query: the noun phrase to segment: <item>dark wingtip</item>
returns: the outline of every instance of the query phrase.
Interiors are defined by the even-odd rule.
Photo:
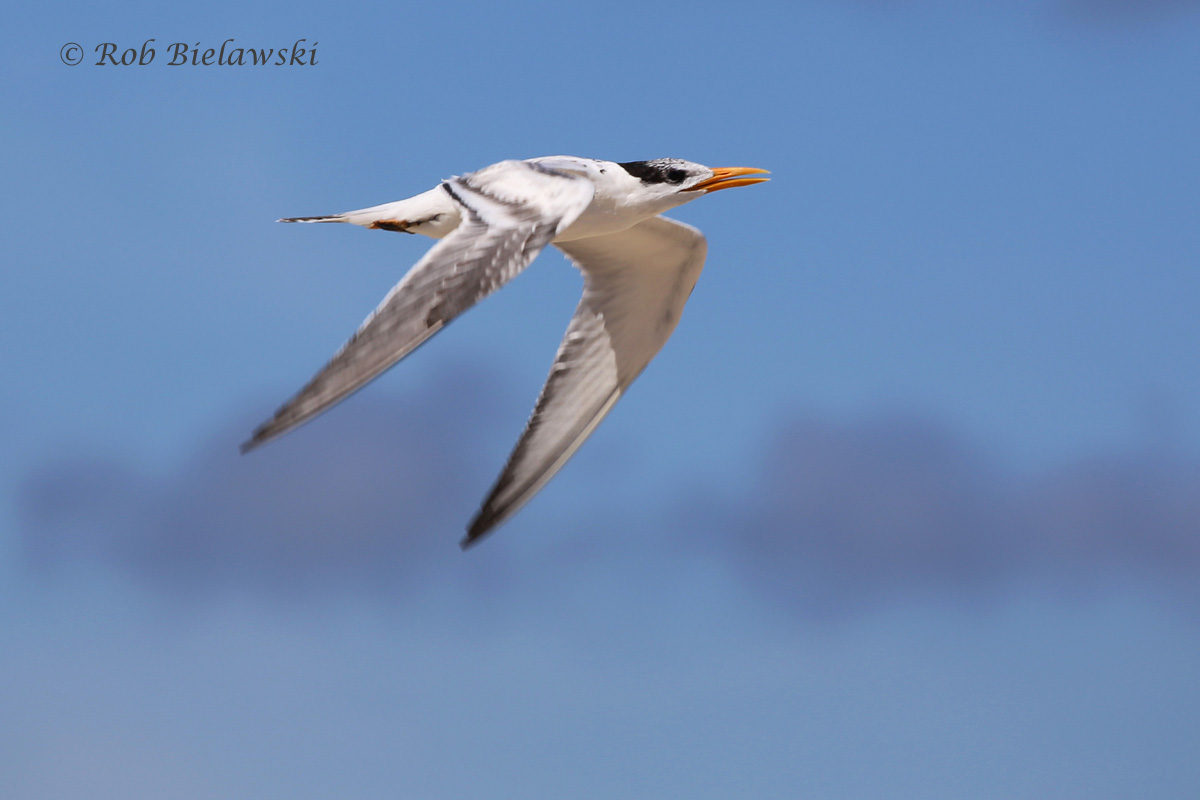
[[[239,449],[240,453],[244,455],[250,451],[255,449],[273,437],[274,433],[271,430],[268,425],[262,425],[254,431],[248,439],[240,444]]]
[[[468,527],[467,535],[460,542],[460,548],[464,551],[468,550],[489,534],[494,526],[494,519],[490,514],[486,519],[481,511],[472,521]]]

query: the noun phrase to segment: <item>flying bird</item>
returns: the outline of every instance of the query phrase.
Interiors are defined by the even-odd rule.
[[[288,223],[348,223],[370,228],[424,235],[439,240],[410,270],[331,360],[241,446],[247,451],[303,423],[351,394],[400,360],[461,313],[512,279],[552,242],[584,275],[584,291],[532,414],[505,467],[468,529],[461,546],[468,547],[516,512],[564,465],[671,335],[705,262],[707,241],[696,228],[659,215],[713,191],[767,181],[756,168],[712,168],[679,159],[619,162],[567,156],[504,161],[446,181],[433,189],[404,200],[330,216],[284,218]]]

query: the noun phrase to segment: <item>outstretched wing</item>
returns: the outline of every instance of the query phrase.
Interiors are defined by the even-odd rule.
[[[341,400],[396,363],[458,315],[520,273],[555,236],[571,224],[591,202],[595,187],[589,180],[531,162],[504,161],[473,173],[446,181],[442,187],[460,208],[462,223],[436,244],[399,282],[353,336],[320,372],[241,446],[244,452],[302,423]]]
[[[556,244],[585,275],[584,292],[529,421],[506,466],[469,528],[462,547],[471,545],[518,510],[563,466],[671,335],[705,262],[706,244],[703,234],[690,226],[662,217],[655,217],[617,233]]]

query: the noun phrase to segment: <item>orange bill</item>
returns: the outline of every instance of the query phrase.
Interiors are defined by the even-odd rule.
[[[768,181],[768,178],[758,177],[740,177],[742,176],[760,174],[769,174],[769,171],[763,169],[743,167],[722,167],[713,169],[713,177],[703,181],[686,191],[713,191],[741,186],[745,186]]]

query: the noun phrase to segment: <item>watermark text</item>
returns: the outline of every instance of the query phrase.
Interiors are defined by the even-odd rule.
[[[88,60],[94,66],[147,66],[156,63],[172,67],[183,66],[318,66],[317,49],[319,42],[315,41],[309,46],[307,38],[300,38],[287,47],[276,48],[244,47],[231,38],[221,43],[219,47],[205,47],[200,43],[177,42],[155,48],[154,44],[157,40],[152,38],[135,47],[124,47],[114,42],[102,42],[93,48],[94,61]],[[70,41],[61,48],[60,57],[63,63],[74,66],[85,62],[85,49],[80,45]]]

